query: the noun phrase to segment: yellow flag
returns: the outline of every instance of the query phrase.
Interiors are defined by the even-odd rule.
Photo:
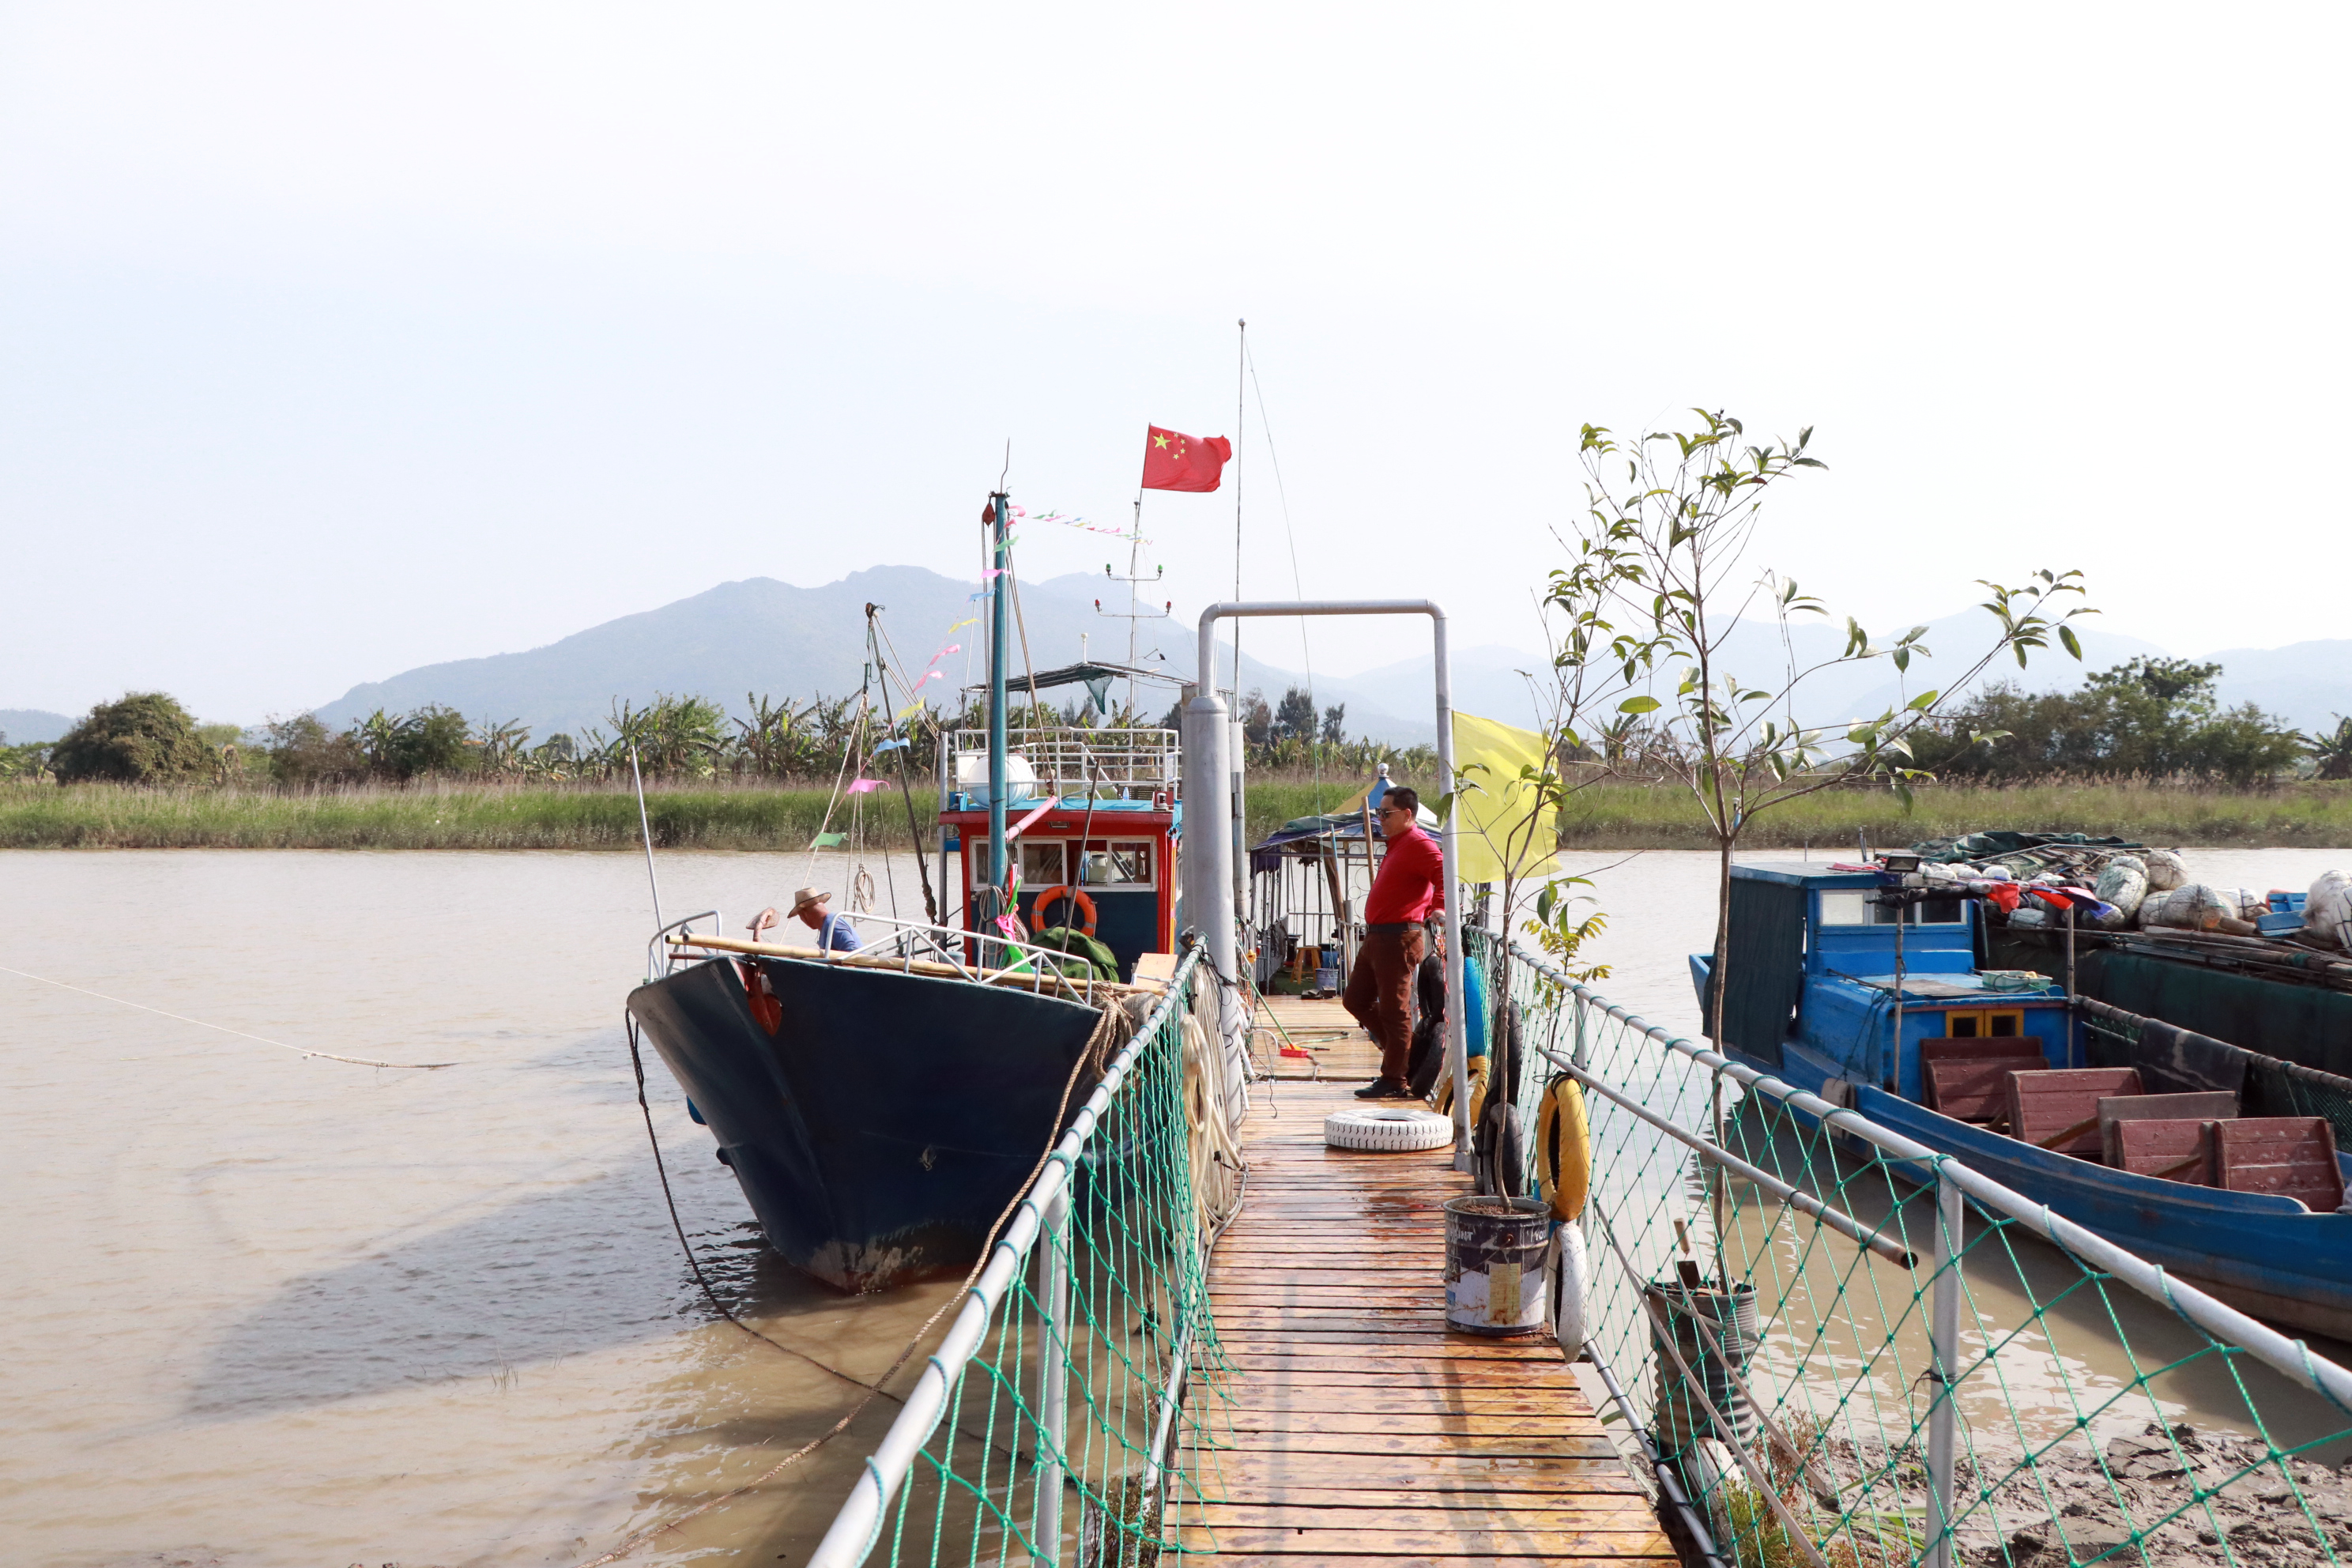
[[[1549,876],[1556,867],[1557,808],[1544,805],[1536,821],[1528,820],[1537,808],[1537,792],[1519,778],[1523,766],[1541,772],[1547,764],[1545,741],[1538,733],[1457,711],[1452,715],[1454,765],[1461,777],[1456,800],[1458,875],[1469,883],[1504,880],[1507,855],[1514,863],[1511,876]]]

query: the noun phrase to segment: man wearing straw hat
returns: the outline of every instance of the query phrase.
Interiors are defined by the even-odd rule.
[[[863,943],[847,918],[829,913],[829,892],[812,888],[803,888],[796,892],[789,913],[819,932],[817,945],[821,951],[855,952],[861,949]],[[763,910],[749,925],[752,940],[756,941],[781,920],[777,910],[772,907]]]

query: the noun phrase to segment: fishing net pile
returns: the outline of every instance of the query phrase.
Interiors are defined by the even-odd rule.
[[[2027,928],[2063,923],[2063,905],[2071,901],[2085,929],[2186,931],[2243,938],[2267,937],[2331,952],[2352,952],[2352,878],[2338,870],[2325,871],[2306,890],[2253,889],[2192,880],[2190,868],[2179,850],[2150,847],[2113,837],[1994,831],[1926,842],[1913,847],[1924,861],[1918,877],[1923,886],[2015,883],[2021,889],[2064,892],[2069,898],[2027,898],[2010,912],[2011,925]]]

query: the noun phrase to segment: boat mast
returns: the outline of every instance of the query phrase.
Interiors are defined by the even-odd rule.
[[[1006,797],[1007,722],[1006,718],[1009,614],[1008,590],[1010,495],[1001,491],[992,493],[990,513],[993,547],[990,593],[991,615],[989,671],[990,702],[988,726],[989,807],[989,873],[992,893],[985,915],[1003,913],[1001,902],[1009,885]]]

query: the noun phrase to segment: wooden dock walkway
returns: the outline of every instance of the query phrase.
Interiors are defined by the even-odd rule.
[[[1471,1190],[1468,1177],[1452,1171],[1450,1152],[1370,1155],[1326,1149],[1321,1121],[1376,1072],[1377,1056],[1337,1004],[1276,999],[1276,1016],[1316,1058],[1322,1081],[1304,1064],[1276,1058],[1280,1081],[1257,1088],[1243,1135],[1250,1167],[1246,1204],[1213,1254],[1209,1285],[1227,1370],[1204,1371],[1192,1393],[1203,1426],[1182,1459],[1190,1482],[1178,1517],[1187,1553],[1217,1553],[1220,1565],[1460,1568],[1465,1558],[1508,1568],[1597,1559],[1669,1563],[1675,1558],[1643,1491],[1623,1464],[1550,1337],[1501,1340],[1449,1331],[1444,1322],[1443,1203]]]

